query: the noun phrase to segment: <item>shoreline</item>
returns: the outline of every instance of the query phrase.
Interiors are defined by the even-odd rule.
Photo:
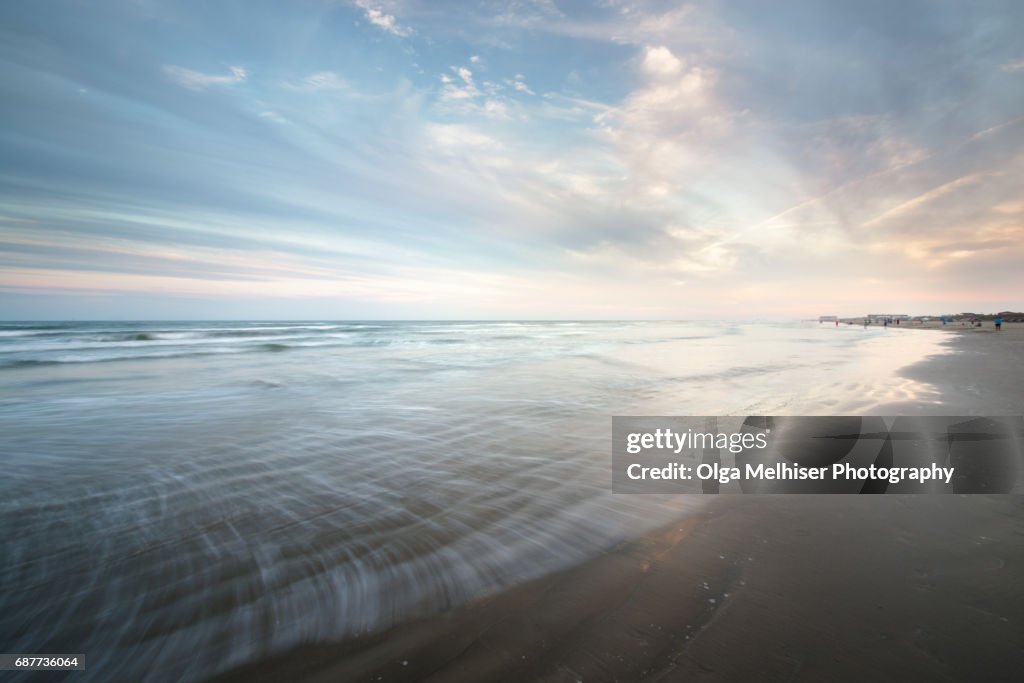
[[[1024,588],[1017,579],[1024,563],[1022,502],[1014,497],[918,496],[722,496],[703,513],[621,545],[580,566],[485,597],[442,614],[336,644],[311,644],[207,679],[214,682],[301,680],[469,681],[708,680],[1013,680],[1024,657],[1017,633],[1024,618]]]
[[[1024,568],[1024,502],[1014,496],[735,496],[715,498],[704,511],[619,545],[580,565],[479,598],[443,613],[337,643],[308,644],[216,675],[210,681],[342,680],[435,681],[518,680],[899,680],[1011,680],[1018,674],[1024,654],[1018,635],[1024,616],[1024,586],[1017,580]],[[942,402],[886,404],[884,414],[1019,414],[1024,334],[1005,333],[950,336],[951,353],[931,356],[902,370],[900,375],[938,387]]]
[[[1010,323],[998,332],[991,328],[953,328],[944,342],[951,352],[928,356],[900,370],[901,377],[934,387],[941,401],[908,401],[888,403],[877,414],[900,415],[921,415],[1010,416],[1024,414],[1024,393],[1020,390],[1024,383],[1024,324]]]

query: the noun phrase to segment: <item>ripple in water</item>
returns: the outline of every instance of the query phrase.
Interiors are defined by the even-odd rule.
[[[768,412],[814,399],[825,367],[839,380],[845,367],[862,382],[889,372],[908,342],[870,330],[855,335],[817,328],[669,323],[404,323],[86,324],[0,326],[0,427],[5,437],[1,483],[0,638],[4,652],[86,652],[89,666],[76,680],[191,680],[293,646],[370,632],[587,559],[610,545],[698,508],[697,497],[610,494],[610,416],[614,414],[728,414],[756,406]]]

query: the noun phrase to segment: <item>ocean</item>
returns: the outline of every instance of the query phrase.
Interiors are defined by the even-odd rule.
[[[943,349],[940,333],[796,323],[654,322],[146,322],[0,323],[0,432],[3,438],[0,490],[0,651],[10,653],[85,653],[87,666],[74,680],[190,680],[305,643],[325,642],[379,630],[583,561],[630,537],[701,509],[699,495],[612,495],[610,477],[611,415],[759,415],[866,414],[891,401],[938,401],[932,388],[898,377],[899,368]]]

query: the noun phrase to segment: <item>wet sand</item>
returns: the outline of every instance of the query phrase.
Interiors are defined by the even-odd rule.
[[[464,681],[873,680],[1018,680],[1024,661],[1024,644],[1019,635],[1024,616],[1024,502],[1014,497],[919,497],[729,496],[716,501],[706,514],[621,546],[583,566],[512,589],[433,618],[339,644],[311,645],[215,679],[219,681]]]
[[[489,596],[436,616],[340,643],[311,644],[214,678],[218,681],[520,681],[690,681],[1020,680],[1024,659],[1024,500],[1013,496],[721,496],[703,513],[618,547],[580,566]],[[954,353],[930,359],[907,369],[907,376],[939,386],[944,403],[894,405],[884,414],[1021,414],[1024,334],[951,334]]]
[[[909,402],[886,406],[884,413],[892,415],[910,414],[977,415],[1003,416],[1024,414],[1024,323],[1005,323],[1001,331],[996,332],[990,322],[986,328],[948,327],[948,344],[953,353],[926,359],[901,371],[901,376],[934,386],[942,400],[941,404]]]

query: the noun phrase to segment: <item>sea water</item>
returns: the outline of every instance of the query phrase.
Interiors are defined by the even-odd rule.
[[[699,496],[614,495],[610,492],[611,415],[714,415],[861,414],[893,400],[937,401],[930,387],[899,378],[898,368],[942,349],[940,333],[798,323],[621,322],[369,322],[0,323],[0,651],[12,653],[86,653],[87,668],[76,680],[190,680],[294,646],[365,634],[578,563],[622,540],[699,509]]]

